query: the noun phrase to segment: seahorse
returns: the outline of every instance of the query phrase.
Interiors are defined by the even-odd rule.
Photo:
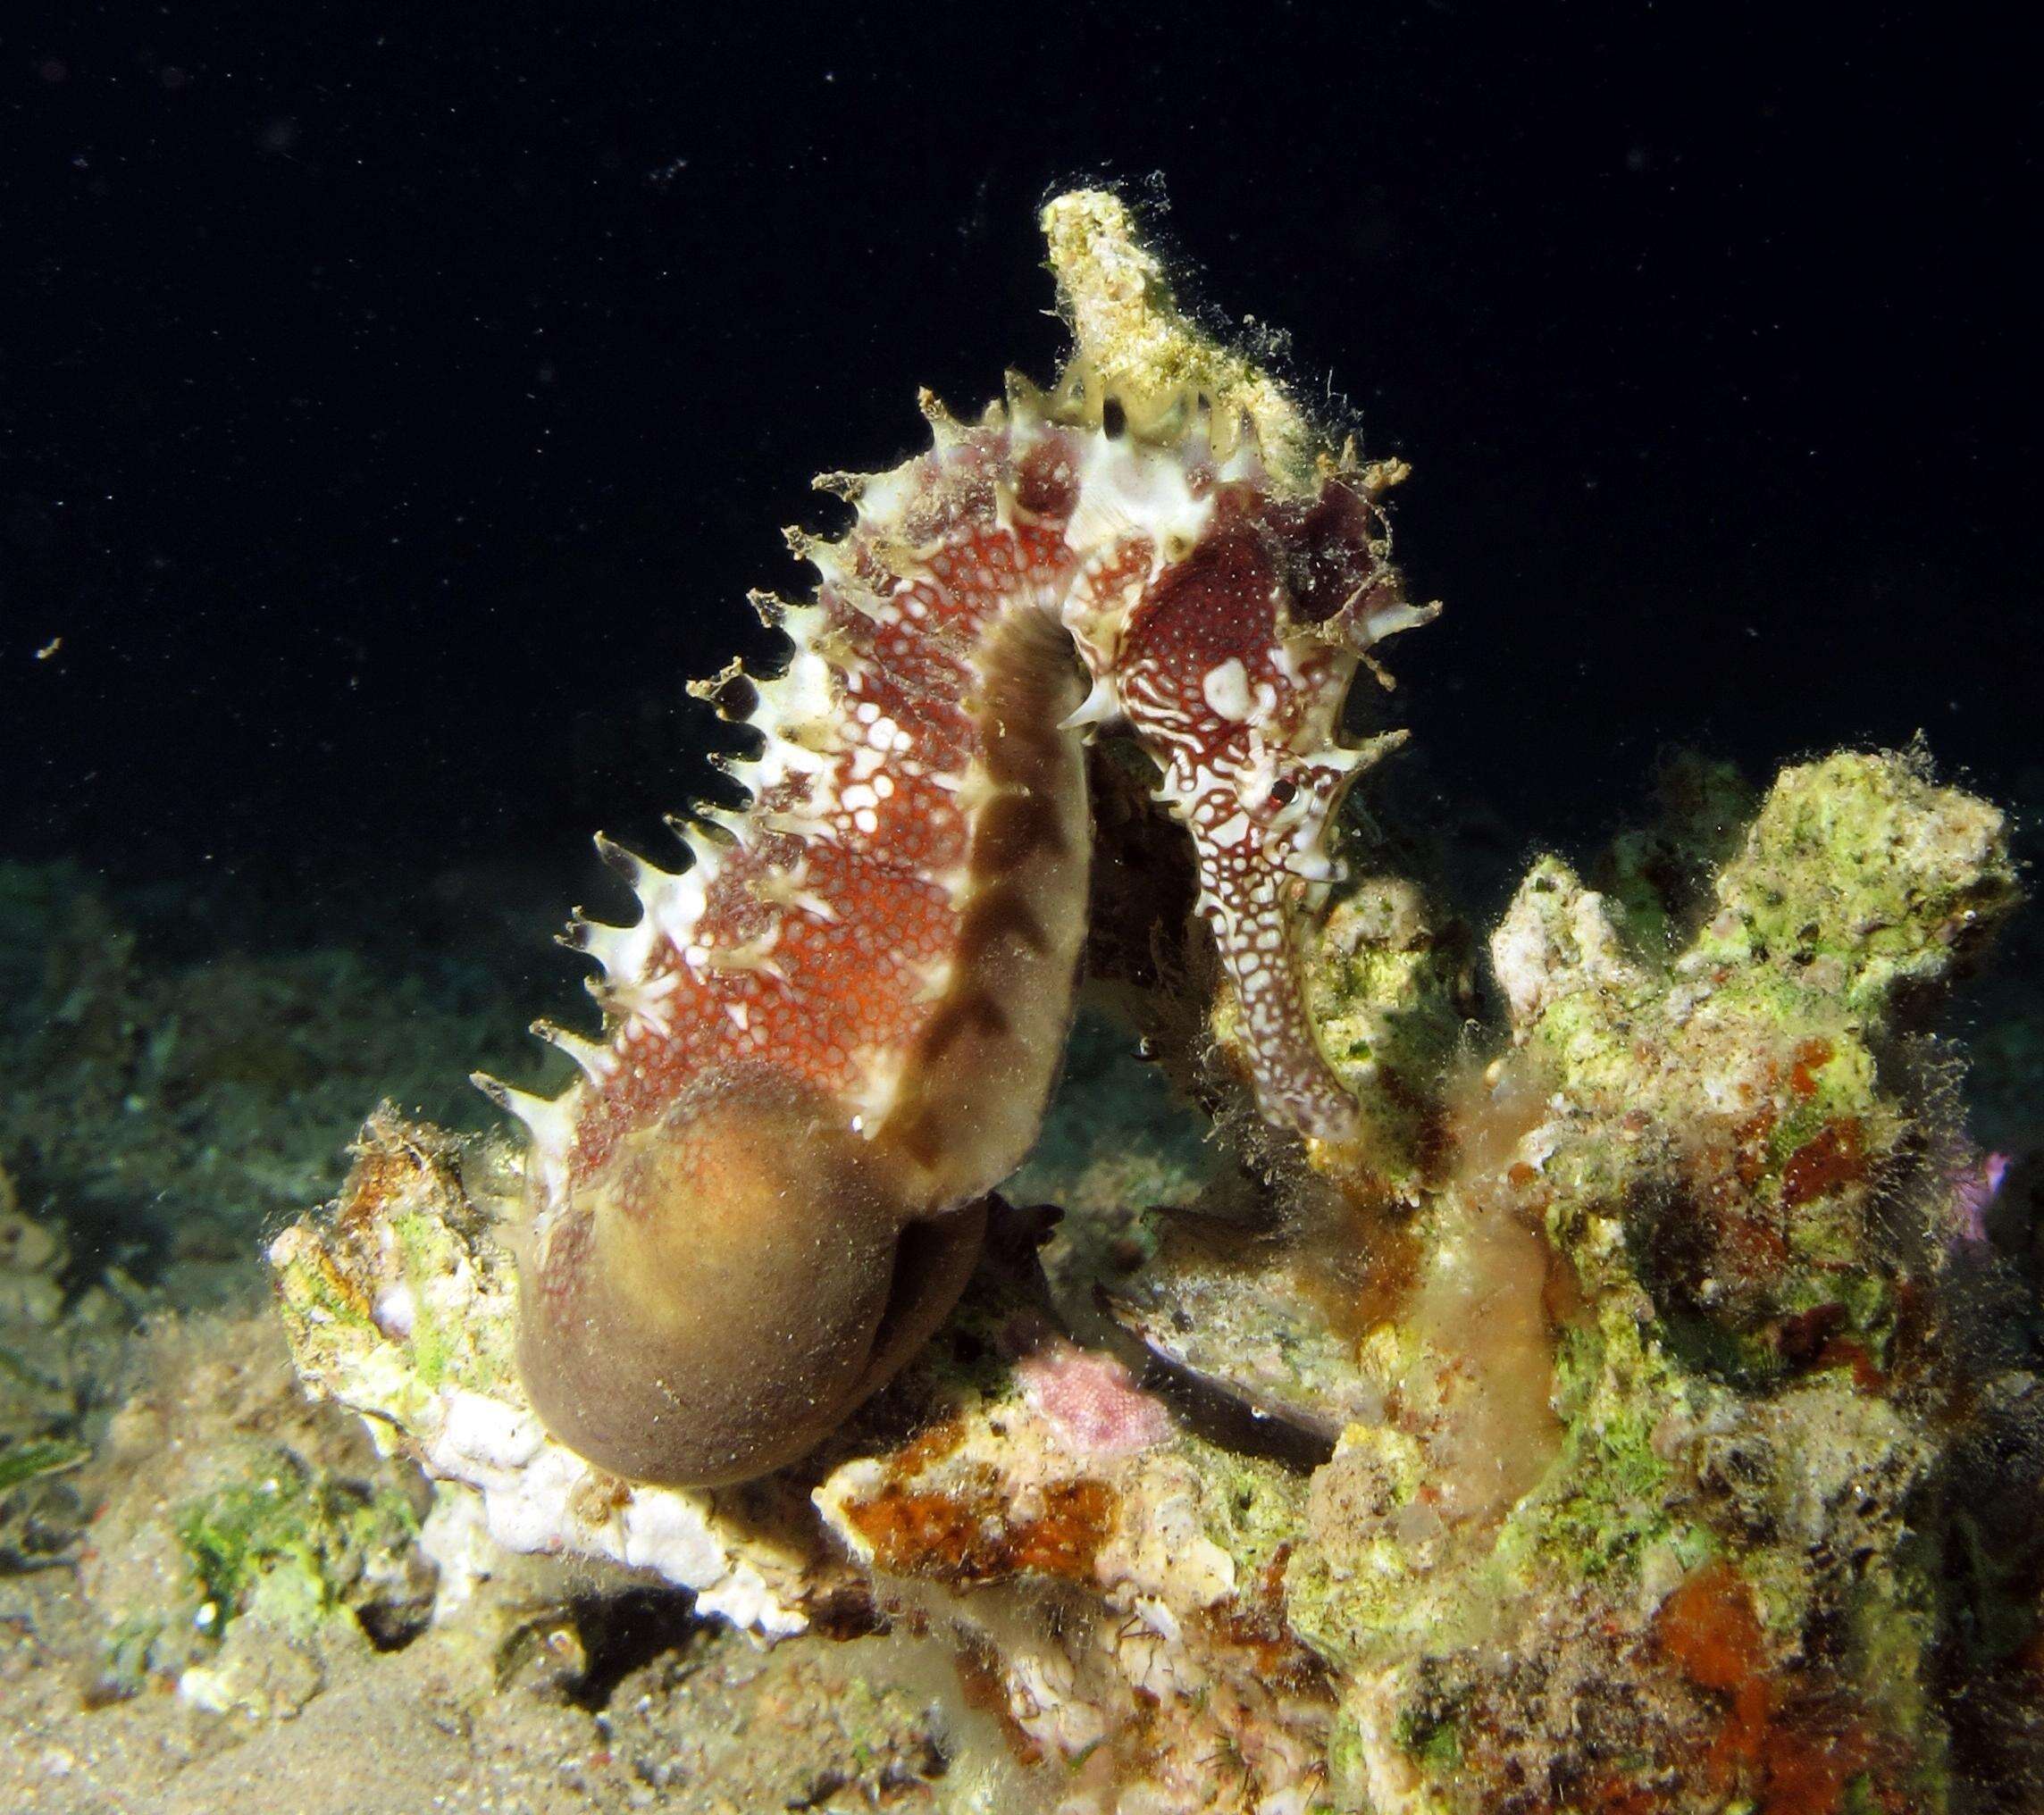
[[[924,394],[932,446],[888,473],[818,480],[853,505],[856,521],[840,540],[790,539],[819,577],[811,600],[753,599],[791,652],[770,677],[733,665],[693,690],[752,729],[757,748],[729,761],[750,801],[674,822],[692,860],[669,871],[598,839],[641,904],[630,926],[573,922],[565,941],[597,963],[601,1038],[539,1024],[582,1075],[552,1100],[476,1080],[529,1130],[517,1361],[527,1393],[552,1433],[595,1464],[632,1480],[703,1486],[750,1478],[801,1457],[896,1371],[951,1309],[976,1260],[990,1191],[1020,1161],[1039,1127],[1066,1035],[1085,938],[1091,835],[1084,741],[1103,726],[1126,730],[1156,763],[1159,799],[1192,837],[1203,919],[1239,1002],[1237,1046],[1264,1117],[1327,1153],[1359,1141],[1358,1110],[1318,1047],[1299,985],[1299,934],[1334,877],[1329,825],[1346,787],[1393,737],[1345,744],[1338,723],[1357,663],[1378,640],[1433,615],[1404,600],[1379,500],[1403,469],[1332,449],[1275,378],[1190,322],[1118,197],[1088,189],[1053,199],[1043,216],[1075,353],[1049,392],[1010,374],[1002,400],[968,425]]]

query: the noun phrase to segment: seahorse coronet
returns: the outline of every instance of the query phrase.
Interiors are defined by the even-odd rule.
[[[772,673],[733,664],[690,689],[758,740],[721,763],[749,796],[742,808],[702,804],[671,822],[689,860],[671,871],[598,837],[641,907],[628,926],[574,919],[563,941],[596,963],[601,1039],[538,1023],[579,1073],[552,1100],[478,1080],[529,1132],[519,1359],[528,1393],[556,1436],[622,1476],[693,1485],[749,1477],[797,1458],[898,1368],[963,1287],[984,1217],[979,1200],[1018,1163],[1038,1128],[1060,1058],[1083,948],[1091,834],[1083,743],[1105,725],[1128,732],[1157,765],[1159,799],[1192,837],[1203,918],[1236,998],[1236,1042],[1263,1114],[1323,1158],[1359,1142],[1359,1112],[1319,1051],[1299,980],[1301,929],[1335,878],[1330,832],[1344,791],[1391,740],[1345,744],[1339,721],[1354,669],[1374,642],[1433,615],[1403,599],[1378,498],[1403,468],[1331,447],[1275,378],[1188,322],[1118,198],[1083,190],[1051,202],[1043,219],[1075,353],[1050,390],[1008,373],[1001,397],[969,423],[923,391],[929,447],[884,473],[821,475],[855,519],[835,541],[787,532],[818,579],[808,600],[751,596],[790,650]]]

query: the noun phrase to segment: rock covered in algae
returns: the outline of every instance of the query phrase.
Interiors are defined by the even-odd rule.
[[[79,1508],[67,1477],[91,1452],[79,1431],[91,1398],[94,1376],[125,1331],[126,1310],[96,1286],[70,1303],[62,1277],[71,1257],[62,1226],[23,1210],[12,1176],[0,1167],[0,1568],[29,1567],[61,1557],[75,1545]]]
[[[138,1382],[109,1421],[102,1444],[80,1476],[96,1501],[78,1578],[98,1627],[99,1662],[89,1693],[96,1702],[128,1698],[154,1682],[172,1682],[188,1706],[248,1716],[293,1715],[322,1690],[335,1667],[406,1641],[424,1628],[435,1604],[436,1570],[418,1539],[431,1493],[415,1469],[376,1454],[360,1422],[304,1399],[272,1319],[248,1314],[164,1323],[143,1336],[130,1366]]]
[[[1846,754],[1781,776],[1710,893],[1705,922],[1671,963],[1628,941],[1611,905],[1553,857],[1535,865],[1491,941],[1515,1041],[1459,1125],[1464,1157],[1419,1211],[1416,1284],[1406,1309],[1365,1338],[1361,1357],[1399,1411],[1379,1425],[1353,1426],[1313,1483],[1306,1528],[1286,1569],[1288,1620],[1343,1679],[1333,1787],[1347,1805],[1380,1811],[1943,1808],[1948,1794],[1947,1737],[1935,1678],[1939,1594],[1935,1528],[1953,1382],[1933,1304],[1952,1235],[1940,1125],[1893,1033],[1900,991],[1938,983],[2015,899],[1999,814],[1931,781],[1915,758]],[[1508,1439],[1484,1408],[1521,1400]],[[1430,1314],[1441,1291],[1478,1317]]]
[[[348,1180],[337,1204],[281,1233],[269,1250],[283,1316],[300,1376],[310,1389],[364,1416],[380,1442],[403,1447],[437,1480],[462,1485],[482,1494],[491,1537],[510,1551],[576,1553],[646,1570],[696,1592],[703,1609],[769,1635],[803,1630],[813,1602],[833,1586],[834,1572],[790,1515],[801,1495],[775,1483],[722,1493],[638,1486],[603,1474],[546,1434],[525,1398],[511,1362],[516,1285],[510,1254],[498,1240],[502,1163],[485,1148],[468,1148],[465,1169],[485,1181],[471,1196],[459,1145],[445,1134],[381,1110],[365,1127]]]
[[[977,1398],[949,1413],[907,1450],[842,1466],[817,1493],[825,1519],[874,1576],[882,1608],[927,1621],[952,1642],[1018,1759],[1059,1783],[1062,1807],[1189,1809],[1242,1806],[1305,1809],[1319,1790],[1333,1701],[1323,1664],[1286,1629],[1280,1588],[1284,1535],[1298,1522],[1299,1484],[1278,1466],[1235,1458],[1170,1429],[1161,1405],[1101,1405],[1077,1415],[1063,1400],[1138,1399],[1138,1389],[1109,1377],[1118,1362],[1051,1341],[1020,1365],[1021,1390]],[[1140,1782],[1146,1805],[1117,1801]],[[1153,1434],[1103,1436],[1127,1423]]]

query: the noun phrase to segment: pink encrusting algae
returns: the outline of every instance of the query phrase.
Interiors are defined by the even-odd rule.
[[[1045,1417],[1064,1445],[1083,1456],[1109,1457],[1135,1453],[1169,1438],[1176,1428],[1168,1408],[1160,1400],[1139,1388],[1127,1367],[1113,1355],[1085,1349],[1063,1338],[1047,1337],[1017,1361],[1015,1372],[1028,1403]]]
[[[791,537],[821,577],[813,602],[755,601],[793,647],[783,671],[764,679],[733,666],[696,690],[759,735],[758,752],[728,762],[750,799],[676,824],[694,860],[670,873],[599,841],[643,906],[630,927],[574,923],[568,939],[599,965],[600,1041],[540,1025],[583,1075],[553,1101],[482,1081],[531,1130],[519,1359],[529,1392],[554,1433],[594,1461],[632,1478],[695,1484],[748,1477],[800,1455],[896,1369],[955,1301],[978,1249],[984,1196],[1034,1140],[1062,1046],[1084,936],[1090,832],[1082,741],[1098,726],[1127,730],[1161,772],[1158,796],[1193,838],[1202,917],[1240,1005],[1237,1044],[1266,1118],[1336,1154],[1361,1141],[1358,1108],[1320,1054],[1297,980],[1298,929],[1331,880],[1329,824],[1347,783],[1383,745],[1345,745],[1338,721],[1359,658],[1377,639],[1432,615],[1403,601],[1377,499],[1403,472],[1325,449],[1269,377],[1186,327],[1113,198],[1082,193],[1045,214],[1077,353],[1052,393],[1011,378],[1006,400],[968,426],[925,397],[934,445],[887,473],[820,481],[855,506],[857,522],[836,543]]]

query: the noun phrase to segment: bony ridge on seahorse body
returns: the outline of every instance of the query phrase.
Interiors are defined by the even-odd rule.
[[[1329,823],[1350,781],[1391,739],[1345,745],[1338,720],[1359,657],[1378,640],[1434,615],[1403,599],[1377,498],[1403,471],[1332,452],[1273,378],[1187,323],[1117,197],[1084,190],[1051,201],[1043,218],[1076,352],[1051,393],[1018,380],[976,424],[956,422],[926,395],[934,445],[888,473],[824,479],[857,508],[840,541],[790,539],[822,577],[810,604],[755,599],[794,646],[783,673],[759,680],[734,666],[696,690],[761,735],[758,754],[733,762],[750,804],[677,824],[694,861],[669,873],[599,840],[642,904],[632,926],[574,923],[567,939],[599,966],[600,1041],[540,1025],[582,1075],[551,1101],[477,1080],[530,1130],[517,1359],[526,1389],[553,1434],[593,1462],[627,1478],[693,1486],[749,1478],[800,1456],[897,1369],[957,1301],[981,1243],[984,1195],[1018,1163],[1037,1131],[1066,1033],[1084,936],[1091,832],[1082,741],[1094,725],[1125,724],[1162,772],[1159,795],[1194,840],[1202,916],[1240,1000],[1239,1043],[1265,1117],[1332,1151],[1361,1140],[1357,1109],[1319,1050],[1297,979],[1296,926],[1330,882]]]

